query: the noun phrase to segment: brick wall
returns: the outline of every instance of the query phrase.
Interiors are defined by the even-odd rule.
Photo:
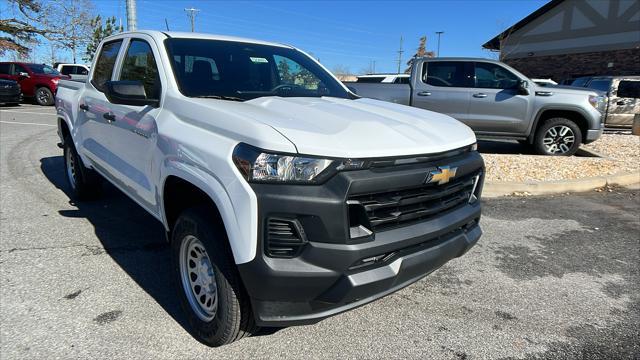
[[[564,79],[592,75],[640,75],[640,48],[629,49],[599,52],[542,56],[534,56],[522,58],[503,59],[501,60],[531,78],[551,78],[558,82]],[[609,63],[613,63],[613,67],[609,67]]]

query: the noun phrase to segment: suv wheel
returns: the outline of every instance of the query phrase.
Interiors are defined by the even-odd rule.
[[[41,87],[36,90],[35,97],[35,99],[38,104],[42,106],[49,106],[54,104],[54,97],[52,91],[45,87]]]
[[[542,155],[565,156],[571,156],[577,151],[582,142],[582,134],[580,129],[575,122],[565,118],[551,118],[546,121],[537,129],[534,144],[537,152]]]
[[[176,223],[172,233],[171,252],[175,286],[183,309],[195,337],[200,341],[210,346],[219,346],[231,343],[257,331],[248,296],[244,290],[230,250],[228,246],[225,230],[213,223],[207,207],[188,209],[181,214]]]
[[[77,153],[72,140],[69,136],[64,139],[64,151],[63,149],[64,158],[65,172],[68,183],[72,193],[72,197],[81,200],[93,198],[97,196],[101,190],[101,180],[99,175],[93,170],[85,167],[81,159]]]

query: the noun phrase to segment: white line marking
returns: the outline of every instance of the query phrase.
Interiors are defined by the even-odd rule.
[[[46,115],[50,115],[52,116],[57,114],[55,113],[50,113],[32,112],[23,111],[5,110],[0,110],[0,113],[10,113],[27,114],[31,114]]]
[[[49,124],[34,123],[28,122],[22,122],[8,121],[4,121],[0,120],[0,123],[13,124],[27,125],[46,126],[53,127],[57,127],[57,125]]]

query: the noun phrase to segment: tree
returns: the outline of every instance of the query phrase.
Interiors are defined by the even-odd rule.
[[[38,36],[47,34],[47,30],[33,25],[29,20],[34,19],[40,19],[42,16],[42,9],[40,3],[36,0],[9,0],[9,3],[17,7],[22,18],[11,17],[13,18],[0,18],[0,56],[8,52],[17,53],[24,56],[30,51],[29,45],[34,43]]]
[[[42,22],[46,28],[52,31],[46,38],[51,41],[55,42],[63,48],[71,50],[74,64],[77,60],[77,53],[88,41],[91,37],[93,32],[93,14],[94,10],[93,5],[89,0],[49,0],[44,7],[48,16],[42,18]]]
[[[405,73],[409,73],[411,72],[412,62],[413,64],[414,59],[426,57],[431,58],[435,57],[435,53],[432,51],[427,51],[426,47],[427,45],[427,38],[426,36],[422,36],[419,40],[419,45],[416,51],[416,52],[407,62],[408,67],[405,71]]]
[[[102,18],[98,15],[91,21],[91,25],[94,30],[93,31],[91,38],[86,47],[85,54],[82,59],[87,62],[91,62],[100,43],[103,39],[107,37],[123,31],[122,27],[116,25],[116,18],[114,17],[107,18],[103,27]]]
[[[336,77],[340,78],[345,77],[352,75],[350,70],[349,67],[341,64],[337,64],[332,67],[332,72]]]

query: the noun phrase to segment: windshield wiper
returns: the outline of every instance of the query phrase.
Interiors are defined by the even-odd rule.
[[[238,97],[219,95],[201,95],[199,96],[192,96],[195,98],[203,98],[216,99],[223,100],[236,101],[243,102],[246,100]]]

